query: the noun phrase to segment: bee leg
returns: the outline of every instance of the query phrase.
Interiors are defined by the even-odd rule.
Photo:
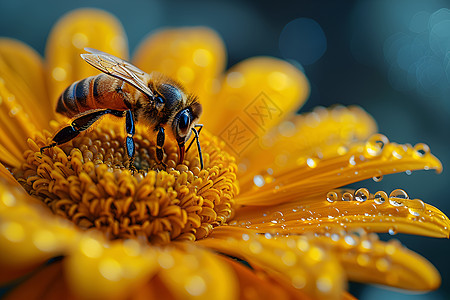
[[[200,133],[203,127],[203,124],[197,124],[193,126],[199,128],[197,131],[198,135],[200,135]],[[187,149],[186,148],[186,153],[189,150],[193,143],[196,137],[194,136],[189,145]]]
[[[201,168],[202,170],[204,166],[203,161],[203,160],[199,138],[200,133],[203,127],[203,124],[197,124],[193,127],[195,127],[199,128],[198,131],[194,128],[192,128],[193,133],[194,131],[194,136],[187,149],[186,152],[189,150],[194,141],[195,140],[196,140],[199,157]]]
[[[127,134],[126,141],[126,148],[127,154],[129,158],[129,165],[130,171],[131,169],[134,174],[135,168],[134,164],[135,150],[135,144],[133,138],[133,137],[135,133],[135,129],[133,116],[131,110],[129,110],[125,112],[126,122],[125,120],[126,126],[126,130]]]
[[[73,120],[71,124],[59,130],[54,136],[50,145],[40,148],[40,151],[42,154],[45,149],[49,148],[66,143],[73,139],[77,136],[83,131],[87,129],[102,116],[109,113],[114,114],[118,111],[113,111],[108,109],[106,110],[101,110],[86,114]]]
[[[165,132],[163,127],[159,127],[158,130],[157,136],[156,151],[156,157],[159,164],[162,164],[165,169],[167,167],[165,163],[163,161],[163,147],[165,140]]]

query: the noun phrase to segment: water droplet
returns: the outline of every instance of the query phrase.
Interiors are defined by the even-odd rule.
[[[419,143],[414,146],[414,150],[415,150],[414,154],[416,158],[420,158],[425,156],[430,153],[430,149],[428,145],[423,143]]]
[[[408,176],[412,174],[412,171],[411,170],[406,170],[405,172],[407,176],[408,174]]]
[[[292,277],[292,284],[295,288],[300,289],[304,288],[306,284],[306,277],[302,274],[294,274]]]
[[[353,201],[353,194],[349,192],[345,192],[342,196],[342,201]]]
[[[379,156],[382,152],[384,148],[385,145],[389,143],[389,141],[387,137],[381,134],[376,134],[372,136],[371,136],[367,142],[366,143],[365,147],[366,153],[370,156]]]
[[[265,233],[264,235],[266,239],[271,239],[272,237],[273,236],[269,233]]]
[[[365,188],[359,188],[355,193],[355,200],[356,200],[360,202],[364,202],[368,199],[370,195],[369,191]]]
[[[388,233],[391,235],[396,235],[397,233],[397,229],[395,227],[391,227],[388,229]]]
[[[353,166],[357,165],[356,164],[355,157],[356,156],[352,155],[349,160],[349,164]]]
[[[405,199],[409,199],[409,197],[407,193],[404,190],[400,189],[396,189],[392,191],[389,196],[389,201],[391,205],[396,206],[402,206],[404,205],[402,200]]]
[[[264,177],[260,175],[255,175],[253,180],[255,185],[258,187],[260,187],[264,186],[265,182]]]
[[[356,245],[356,241],[353,236],[349,235],[346,235],[344,239],[347,244],[352,246]]]
[[[333,203],[333,202],[338,200],[339,196],[337,192],[331,191],[332,192],[328,192],[327,196],[327,200],[328,202]]]
[[[376,173],[378,173],[371,178],[376,182],[380,182],[383,178],[383,175],[381,171],[382,170],[377,170]]]
[[[333,282],[329,276],[324,275],[324,276],[319,277],[316,282],[317,289],[321,292],[323,293],[327,293],[331,291],[333,284]]]
[[[308,158],[306,162],[307,164],[310,168],[314,168],[317,167],[317,160],[313,158]]]
[[[406,207],[407,205],[408,209],[408,210],[410,214],[417,217],[421,215],[425,210],[425,205],[423,201],[419,199],[408,200]]]
[[[388,196],[386,192],[382,191],[378,191],[374,196],[374,200],[376,204],[381,204],[385,203],[385,202],[388,198]]]
[[[251,237],[247,234],[242,234],[242,238],[244,241],[248,241],[250,238]]]
[[[202,294],[206,291],[206,285],[205,281],[201,276],[195,275],[193,276],[187,280],[185,286],[186,291],[193,296],[198,296]]]

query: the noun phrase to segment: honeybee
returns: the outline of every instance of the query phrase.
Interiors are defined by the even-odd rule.
[[[202,113],[202,106],[194,95],[187,93],[179,83],[159,73],[148,74],[126,61],[107,53],[91,48],[84,48],[88,52],[80,55],[88,63],[104,73],[86,78],[71,84],[60,96],[57,103],[56,111],[72,119],[69,125],[59,130],[54,136],[50,145],[40,148],[41,153],[46,149],[68,142],[87,129],[102,117],[108,114],[118,117],[125,117],[125,127],[127,135],[125,141],[125,148],[130,161],[130,169],[134,169],[135,144],[133,138],[135,131],[135,122],[141,122],[149,126],[156,134],[156,161],[166,167],[163,161],[163,149],[166,133],[178,143],[179,153],[179,163],[183,162],[185,153],[185,144],[194,132],[194,138],[189,146],[196,140],[201,167],[203,170],[203,160],[198,136],[203,125],[197,123]]]

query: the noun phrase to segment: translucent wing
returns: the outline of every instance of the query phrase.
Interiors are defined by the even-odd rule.
[[[151,98],[153,98],[154,94],[147,85],[145,79],[146,73],[135,66],[126,61],[112,55],[95,49],[89,48],[83,49],[91,53],[80,54],[83,59],[94,67],[107,74],[125,81],[126,82],[139,90]]]

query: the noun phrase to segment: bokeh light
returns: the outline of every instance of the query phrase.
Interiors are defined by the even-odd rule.
[[[327,48],[327,42],[325,34],[320,25],[312,19],[308,18],[297,18],[286,25],[280,35],[279,44],[280,52],[285,59],[292,59],[297,61],[303,65],[311,65],[321,58],[324,54]]]

